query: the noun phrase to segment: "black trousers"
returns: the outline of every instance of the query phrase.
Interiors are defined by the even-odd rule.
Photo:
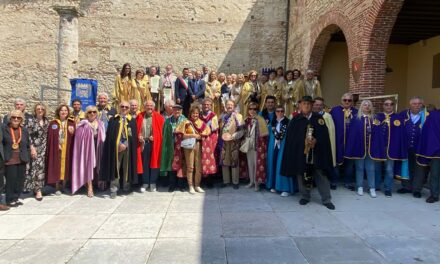
[[[408,155],[408,163],[410,180],[402,180],[402,187],[412,191],[415,192],[419,192],[423,189],[423,185],[427,177],[429,168],[426,166],[422,166],[418,164],[417,164],[415,152],[413,150],[409,150]]]
[[[26,164],[22,163],[23,164],[10,165],[6,165],[5,167],[6,185],[6,203],[11,203],[9,202],[17,201],[24,187],[25,176]]]
[[[168,171],[169,181],[169,187],[172,188],[178,188],[182,189],[186,186],[184,186],[186,179],[187,178],[178,178],[177,176],[177,172],[175,171]]]
[[[4,167],[4,161],[2,157],[0,155],[0,195],[2,195],[5,191],[5,185],[4,172],[5,174]]]
[[[146,141],[145,142],[144,147],[142,155],[143,167],[143,174],[142,176],[143,180],[143,184],[147,184],[148,185],[152,184],[156,184],[160,172],[160,168],[150,168],[151,155],[152,149],[152,143],[148,140]]]

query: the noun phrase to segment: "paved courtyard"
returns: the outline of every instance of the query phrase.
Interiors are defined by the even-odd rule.
[[[381,192],[375,200],[366,195],[360,198],[353,192],[340,188],[332,193],[337,210],[331,212],[319,203],[313,202],[305,206],[298,205],[298,195],[285,198],[265,191],[257,193],[249,189],[241,188],[237,191],[230,188],[208,190],[206,194],[191,195],[179,192],[171,194],[162,190],[156,193],[135,193],[112,200],[106,194],[90,199],[83,195],[70,196],[66,195],[45,197],[42,203],[31,198],[25,199],[23,206],[0,213],[0,263],[178,263],[440,263],[440,203],[430,205],[406,195],[394,194],[393,198],[385,198]],[[316,192],[312,200],[320,202]]]

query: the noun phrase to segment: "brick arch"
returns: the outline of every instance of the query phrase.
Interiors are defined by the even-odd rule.
[[[361,94],[376,95],[384,94],[386,61],[386,54],[391,34],[393,28],[398,14],[403,6],[404,0],[374,0],[367,16],[366,14],[361,44],[363,52],[363,68],[361,73],[359,85],[355,91],[356,92]]]
[[[359,56],[360,56],[359,48],[355,31],[353,31],[352,22],[347,16],[340,12],[331,11],[322,16],[315,25],[315,28],[312,32],[310,37],[311,41],[310,54],[308,63],[306,64],[308,68],[313,69],[318,72],[321,70],[322,64],[326,49],[332,34],[340,30],[342,31],[346,39],[348,50],[349,69],[351,69],[351,61]],[[356,85],[352,76],[350,73],[350,89]]]

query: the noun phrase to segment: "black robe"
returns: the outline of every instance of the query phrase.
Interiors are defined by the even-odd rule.
[[[304,153],[306,132],[308,124],[311,124],[314,129],[313,136],[317,141],[313,150],[314,160],[313,168],[329,171],[332,167],[332,154],[328,129],[321,115],[313,112],[311,118],[308,120],[307,118],[300,114],[294,117],[289,123],[286,134],[286,139],[281,166],[281,175],[291,177],[295,177],[299,174],[302,175],[306,170],[306,156]]]
[[[112,181],[120,177],[117,175],[117,164],[118,164],[116,155],[117,151],[117,142],[118,134],[120,126],[120,122],[121,116],[117,115],[110,119],[106,133],[106,139],[104,143],[102,157],[101,161],[100,180],[107,181]],[[138,184],[137,167],[137,134],[136,121],[133,117],[128,123],[128,127],[131,131],[131,135],[128,135],[129,153],[128,177],[131,184]]]

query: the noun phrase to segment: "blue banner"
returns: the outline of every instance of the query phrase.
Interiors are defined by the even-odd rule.
[[[90,105],[96,106],[96,101],[98,85],[98,81],[94,79],[77,78],[75,79],[71,79],[70,81],[72,90],[71,97],[71,102],[75,99],[77,99],[81,100],[82,104],[82,110],[85,111],[86,107]]]

